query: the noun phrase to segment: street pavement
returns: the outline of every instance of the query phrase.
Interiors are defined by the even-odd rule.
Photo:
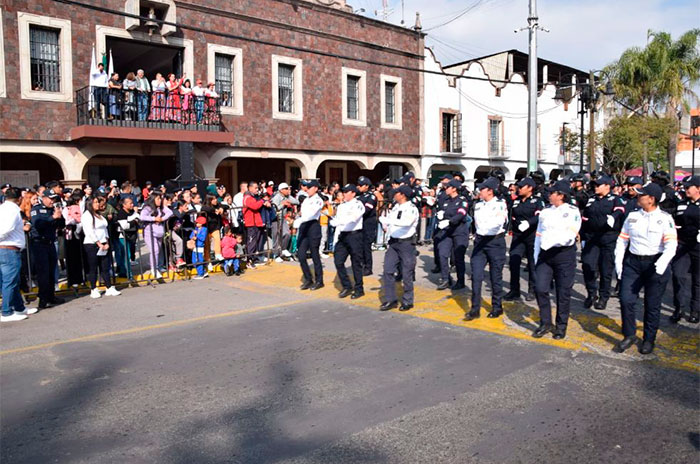
[[[417,276],[416,309],[405,313],[377,311],[380,289],[374,276],[366,279],[367,296],[355,301],[337,299],[332,260],[325,260],[327,287],[315,292],[297,290],[301,274],[294,264],[271,264],[232,278],[217,274],[208,279],[123,289],[122,297],[94,300],[84,297],[0,328],[0,462],[5,463],[491,463],[598,463],[692,463],[700,458],[698,326],[671,326],[664,315],[658,350],[644,358],[633,349],[620,356],[609,351],[619,336],[619,305],[614,299],[605,312],[584,311],[580,305],[581,289],[578,283],[570,328],[566,340],[532,339],[528,334],[536,325],[536,310],[523,303],[506,304],[504,319],[461,322],[470,294],[435,291],[429,249],[423,247]],[[382,253],[375,252],[375,275],[381,267]]]

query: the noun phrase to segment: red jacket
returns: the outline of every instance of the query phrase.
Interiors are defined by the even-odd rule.
[[[257,199],[250,193],[245,193],[243,201],[243,213],[244,225],[247,227],[264,227],[264,225],[260,211],[263,206],[263,200]]]

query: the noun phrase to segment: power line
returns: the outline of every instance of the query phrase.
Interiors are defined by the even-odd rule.
[[[162,25],[167,25],[186,30],[207,34],[269,46],[282,48],[295,51],[362,63],[415,72],[438,75],[455,78],[502,83],[507,84],[509,81],[452,74],[439,71],[435,71],[388,63],[316,50],[298,46],[276,43],[265,40],[205,29],[200,27],[187,25],[185,24],[150,18],[104,7],[87,4],[74,0],[51,0],[57,3],[61,3],[109,14],[137,19],[145,21],[147,20],[154,21]],[[524,83],[512,82],[522,84]]]
[[[455,21],[476,8],[482,4],[485,0],[476,0],[475,2],[460,12],[452,18],[442,23],[432,27],[425,29],[425,32],[439,28],[451,23]]]

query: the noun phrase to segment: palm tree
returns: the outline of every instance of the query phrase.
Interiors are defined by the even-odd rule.
[[[700,29],[691,29],[674,41],[669,33],[648,31],[648,44],[643,48],[633,47],[625,50],[618,60],[608,66],[606,70],[612,79],[617,97],[627,106],[634,109],[630,114],[638,113],[657,118],[664,117],[677,119],[682,110],[689,111],[690,106],[700,101],[693,90],[700,81]],[[679,126],[675,125],[674,131],[670,134],[667,153],[671,173],[674,169]]]

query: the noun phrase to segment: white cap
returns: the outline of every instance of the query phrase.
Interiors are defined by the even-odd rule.
[[[269,181],[267,185],[272,186],[274,185],[274,181]]]
[[[285,189],[290,187],[289,186],[287,183],[283,182],[279,184],[278,189],[279,190]]]
[[[111,179],[110,185],[117,186],[118,186],[118,184],[117,180],[113,179],[112,181]]]

